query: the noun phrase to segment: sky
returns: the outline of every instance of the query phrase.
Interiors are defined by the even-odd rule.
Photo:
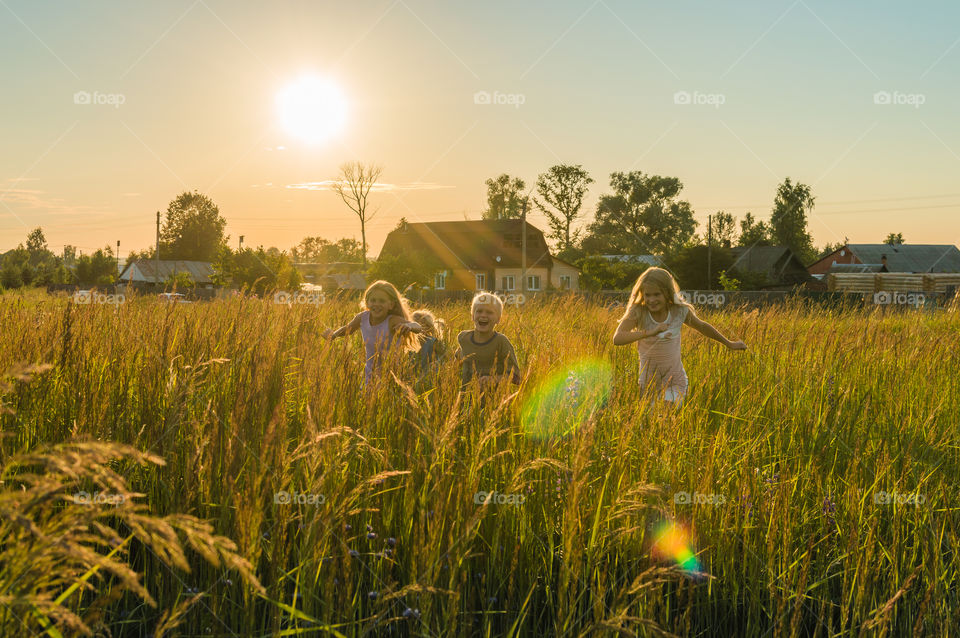
[[[581,164],[594,178],[584,209],[588,221],[614,170],[679,177],[703,234],[711,212],[768,218],[777,186],[786,177],[809,185],[817,203],[808,221],[815,243],[880,243],[889,232],[902,232],[908,243],[960,243],[960,131],[956,116],[960,102],[960,4],[946,0],[923,2],[788,0],[640,2],[636,0],[532,1],[391,0],[311,1],[169,0],[162,2],[0,0],[0,118],[0,250],[12,249],[39,225],[54,252],[70,243],[86,253],[119,241],[121,256],[154,243],[155,213],[186,189],[211,196],[226,220],[230,243],[288,249],[307,236],[360,238],[359,222],[333,191],[301,187],[334,179],[342,163],[356,160],[381,164],[383,188],[370,197],[376,214],[367,226],[373,256],[402,215],[410,222],[479,219],[486,202],[484,180],[506,172],[534,186],[537,175],[558,163]],[[277,96],[304,77],[319,78],[340,90],[345,104],[343,125],[321,141],[310,140],[281,122]],[[528,219],[545,230],[544,215],[535,211]]]

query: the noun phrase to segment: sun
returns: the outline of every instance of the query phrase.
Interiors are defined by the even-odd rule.
[[[338,86],[327,79],[316,76],[305,76],[286,87],[276,96],[279,120],[283,129],[289,134],[311,144],[323,142],[336,135],[343,129],[346,119],[347,103]]]

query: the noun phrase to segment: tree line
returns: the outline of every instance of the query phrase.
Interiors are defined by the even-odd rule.
[[[600,195],[592,215],[584,211],[584,201],[594,180],[581,165],[558,164],[541,173],[528,191],[525,180],[505,173],[486,180],[487,202],[483,219],[516,219],[537,209],[547,218],[547,236],[555,255],[581,268],[583,286],[589,289],[620,289],[629,286],[646,264],[628,259],[610,259],[603,256],[654,255],[663,259],[690,288],[715,288],[741,284],[752,287],[765,283],[750,273],[738,273],[739,281],[725,271],[733,262],[731,249],[738,246],[787,245],[805,265],[846,243],[827,244],[817,251],[808,230],[808,217],[816,203],[809,186],[787,177],[777,188],[768,220],[760,220],[748,211],[741,220],[722,210],[712,214],[709,232],[699,228],[691,204],[680,196],[684,186],[679,178],[645,174],[640,171],[610,173],[608,192]],[[160,258],[213,262],[216,284],[263,289],[297,287],[303,280],[294,263],[353,263],[373,278],[387,275],[399,285],[431,285],[436,266],[428,256],[409,255],[386,257],[367,264],[366,224],[373,216],[368,199],[383,170],[377,165],[354,162],[343,165],[332,188],[360,221],[361,241],[346,237],[335,241],[311,235],[287,251],[263,247],[230,249],[225,220],[216,204],[207,196],[196,191],[181,193],[168,204],[160,232]],[[117,257],[110,246],[78,257],[76,247],[66,246],[60,256],[49,250],[41,227],[31,231],[26,241],[0,259],[0,285],[4,288],[49,284],[108,285],[118,278]],[[126,261],[156,258],[156,246],[130,253]],[[192,284],[184,273],[166,282],[184,287]],[[885,243],[903,243],[903,233],[889,233]],[[707,281],[707,252],[714,266]]]

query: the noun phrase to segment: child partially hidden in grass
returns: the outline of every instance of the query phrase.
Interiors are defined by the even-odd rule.
[[[679,287],[671,274],[664,269],[652,267],[643,272],[633,288],[627,308],[614,334],[613,345],[620,346],[637,342],[640,370],[638,379],[641,391],[651,388],[665,401],[680,405],[688,389],[688,381],[681,359],[681,326],[685,324],[734,350],[744,350],[748,347],[741,341],[730,341],[710,324],[698,318],[690,305],[682,301],[679,296]]]
[[[359,313],[347,324],[335,330],[325,330],[324,337],[331,341],[360,330],[365,348],[365,383],[369,384],[374,373],[379,370],[385,355],[396,339],[407,350],[415,350],[417,343],[414,333],[420,333],[422,328],[412,317],[405,300],[391,283],[380,280],[371,284],[365,292],[361,307],[363,311]]]
[[[460,332],[457,338],[458,342],[457,358],[461,361],[461,381],[463,386],[467,386],[472,380],[477,380],[481,388],[494,384],[504,377],[508,377],[514,384],[520,384],[520,371],[514,349],[508,338],[494,329],[503,315],[503,304],[501,299],[492,293],[481,292],[475,296],[471,305],[471,313],[475,329]]]

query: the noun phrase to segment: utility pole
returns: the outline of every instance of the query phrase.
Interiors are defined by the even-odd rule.
[[[712,263],[712,215],[708,215],[708,237],[707,282],[708,290],[712,289],[711,269]]]
[[[526,214],[527,206],[527,198],[522,202],[521,223],[521,292],[525,297],[527,292],[526,269],[527,257],[526,259],[527,251]]]
[[[156,227],[155,272],[155,280],[158,290],[160,285],[160,211],[157,211],[156,216]]]

